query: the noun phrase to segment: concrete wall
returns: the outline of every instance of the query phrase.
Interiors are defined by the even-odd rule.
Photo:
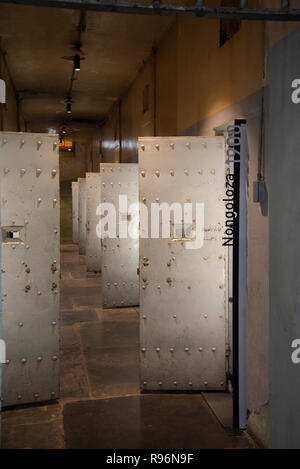
[[[117,103],[108,117],[106,124],[102,131],[102,142],[101,146],[102,160],[104,162],[111,162],[115,163],[120,161],[120,109]]]
[[[270,298],[270,404],[271,448],[300,448],[299,418],[300,412],[300,364],[294,364],[291,359],[292,350],[291,346],[293,339],[300,339],[300,251],[299,247],[300,231],[300,166],[299,162],[300,146],[299,124],[300,120],[300,104],[293,103],[291,99],[291,84],[294,79],[300,79],[299,47],[300,43],[300,31],[298,30],[272,47],[270,65],[270,130],[269,134],[270,164]]]
[[[99,170],[99,166],[102,159],[101,148],[101,134],[100,129],[96,129],[93,134],[92,136],[91,143],[91,163],[88,168],[89,172],[98,172]]]
[[[121,113],[122,151],[121,149],[122,162],[137,162],[138,157],[137,140],[137,135],[150,136],[154,134],[154,79],[153,56],[143,68],[139,74],[134,84],[130,89],[128,93],[122,101],[121,109]],[[148,95],[148,107],[146,111],[144,111],[143,102],[144,93]]]
[[[180,18],[175,21],[163,40],[156,48],[156,53],[152,55],[141,69],[132,85],[121,101],[120,107],[113,106],[108,120],[102,131],[102,145],[105,161],[112,162],[122,157],[122,161],[137,161],[137,137],[151,135],[176,135],[205,119],[255,93],[268,84],[268,66],[269,46],[299,27],[298,23],[291,23],[252,21],[243,21],[239,32],[220,49],[219,44],[219,20]],[[152,99],[149,112],[143,114],[143,91],[148,84]],[[272,0],[253,0],[249,3],[253,6],[258,3],[262,6],[275,6]],[[122,142],[122,152],[119,151],[119,138]],[[116,145],[113,144],[116,133],[118,137]],[[117,124],[121,116],[121,126]],[[300,0],[295,1],[300,5]]]
[[[88,163],[90,156],[91,151],[91,147],[90,143],[81,143],[77,142],[75,145],[75,153],[71,152],[71,156],[69,156],[68,152],[60,151],[60,181],[62,182],[74,180],[80,177],[84,177],[88,169]]]

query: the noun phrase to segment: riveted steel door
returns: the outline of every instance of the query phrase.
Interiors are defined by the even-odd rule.
[[[130,163],[114,164],[104,163],[100,165],[101,179],[101,203],[112,203],[116,210],[116,218],[117,226],[115,238],[106,237],[101,240],[102,248],[102,268],[103,290],[103,306],[106,308],[112,307],[137,305],[139,302],[139,286],[137,270],[138,268],[138,249],[139,243],[138,238],[134,238],[129,236],[127,238],[119,236],[120,232],[120,222],[129,221],[133,233],[138,227],[138,211],[129,214],[124,208],[120,207],[119,200],[120,196],[126,196],[128,208],[133,204],[138,204],[138,165]]]
[[[79,254],[86,254],[86,182],[85,178],[78,178],[78,234],[79,250]]]
[[[76,181],[72,183],[72,238],[74,243],[78,243],[78,182]]]
[[[2,333],[7,349],[7,362],[3,367],[2,397],[4,406],[49,400],[59,396],[59,272],[60,268],[59,233],[59,169],[57,136],[45,134],[0,133],[0,175],[1,197],[2,273]]]
[[[87,271],[96,273],[101,271],[101,240],[97,234],[96,228],[99,220],[99,215],[97,215],[97,209],[100,203],[101,188],[100,181],[100,173],[86,173],[86,215],[87,219],[86,224],[86,255]]]
[[[201,217],[192,219],[191,224],[184,233],[181,224],[175,223],[172,215],[168,216],[171,227],[169,238],[140,238],[140,307],[141,387],[146,390],[222,390],[226,389],[225,326],[226,305],[225,300],[225,281],[226,249],[222,244],[222,239],[225,221],[224,197],[225,177],[225,154],[223,137],[206,138],[198,137],[176,137],[172,138],[139,138],[139,196],[141,204],[145,204],[150,211],[150,204],[179,203],[182,208],[184,203],[192,203],[194,217],[196,204],[201,204],[204,215],[204,227],[202,225],[203,245],[195,243],[192,234],[195,230],[196,222],[201,224]],[[158,223],[161,229],[162,217]],[[150,222],[154,223],[152,216]]]

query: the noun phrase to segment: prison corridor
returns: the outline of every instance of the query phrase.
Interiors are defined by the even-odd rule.
[[[2,448],[58,449],[63,448],[90,449],[94,448],[113,449],[167,449],[255,448],[255,444],[246,433],[235,437],[226,424],[226,416],[222,419],[222,402],[214,393],[198,394],[161,393],[141,394],[139,387],[139,308],[102,309],[101,286],[101,276],[86,273],[85,256],[78,254],[78,245],[62,242],[61,249],[60,366],[60,398],[50,402],[2,409]]]

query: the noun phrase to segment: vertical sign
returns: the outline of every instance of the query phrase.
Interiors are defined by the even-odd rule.
[[[246,124],[245,120],[235,120],[234,125],[230,125],[227,129],[227,148],[228,164],[233,164],[233,211],[234,215],[233,220],[233,264],[232,268],[233,296],[233,320],[232,318],[233,336],[233,427],[237,429],[242,429],[247,427],[247,420],[246,383],[246,303],[247,281],[247,220],[246,187],[247,170],[246,163],[247,148],[246,141]]]

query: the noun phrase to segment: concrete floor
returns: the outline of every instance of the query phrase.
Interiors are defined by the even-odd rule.
[[[101,277],[86,275],[85,257],[78,254],[77,246],[70,244],[62,244],[61,267],[62,271],[61,292],[61,395],[59,400],[50,404],[25,406],[2,411],[2,448],[120,448],[167,448],[179,449],[190,448],[253,448],[254,444],[247,435],[232,436],[224,428],[216,417],[203,396],[199,394],[148,394],[140,395],[138,357],[139,353],[138,308],[128,308],[105,310],[101,309]]]

